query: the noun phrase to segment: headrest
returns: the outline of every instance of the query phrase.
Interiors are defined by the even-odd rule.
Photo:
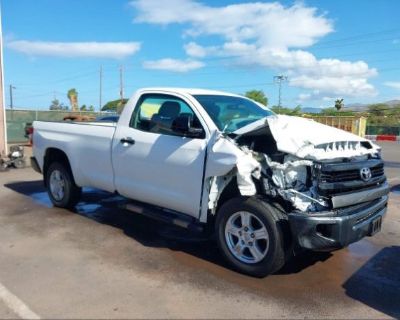
[[[179,103],[174,101],[165,101],[161,106],[158,112],[158,115],[164,117],[174,118],[178,116],[180,113],[181,108]]]

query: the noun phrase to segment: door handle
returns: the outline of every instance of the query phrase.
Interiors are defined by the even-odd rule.
[[[123,138],[119,141],[124,144],[126,143],[127,144],[133,145],[135,144],[135,140],[130,137],[126,137],[128,138]]]

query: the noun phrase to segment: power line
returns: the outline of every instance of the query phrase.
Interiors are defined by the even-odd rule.
[[[54,84],[78,79],[89,76],[99,71],[92,71],[87,73],[79,73],[73,76],[52,81],[51,84]],[[354,54],[340,55],[334,57],[336,58],[347,57],[362,54],[386,53],[389,52],[397,52],[400,50],[382,50],[374,52],[361,52]],[[239,55],[241,56],[221,57],[207,58],[203,60],[209,61],[228,60],[235,60],[235,59],[247,56],[248,55]],[[18,84],[18,87],[22,87],[37,86],[45,84],[43,83],[36,83],[34,84]],[[388,59],[382,59],[378,60],[366,61],[370,64],[376,62],[388,61],[395,60],[397,61],[397,59],[392,58]],[[195,72],[191,74],[198,75],[209,75],[218,74],[221,72],[207,72],[197,73]],[[225,66],[211,66],[209,65],[204,68],[207,69],[220,68]],[[249,72],[248,68],[247,70],[239,70],[232,71],[230,72],[241,73]],[[172,76],[181,77],[181,74],[170,74],[167,76]],[[132,66],[131,64],[130,68],[141,69],[141,66]],[[314,67],[305,66],[301,69],[309,69]],[[156,76],[151,76],[156,78],[161,77],[158,75],[154,75]],[[166,75],[161,76],[165,78]],[[302,61],[301,59],[296,61]]]
[[[376,43],[391,40],[393,40],[393,37],[389,37],[391,38],[386,38],[369,40],[355,41],[355,42],[339,44],[328,46],[320,46],[316,44],[317,45],[312,46],[312,48],[323,49],[329,49],[343,47],[357,45],[369,43]]]
[[[182,75],[180,74],[170,74],[166,75],[149,75],[149,77],[156,78],[176,77],[182,77]],[[381,73],[394,71],[399,69],[399,67],[387,67],[389,68],[378,69],[378,72]],[[205,72],[203,73],[192,73],[193,76],[204,75],[209,75],[220,74],[220,72]],[[247,73],[251,72],[251,70],[232,70],[231,73]],[[379,62],[396,60],[398,59],[394,59],[390,58],[392,59],[382,59],[370,61],[371,62]],[[45,95],[48,93],[44,93],[42,94],[34,94],[26,96],[23,97],[25,98]],[[367,73],[364,73],[360,74],[353,74],[356,76],[364,76],[369,74]],[[311,69],[315,67],[309,67],[305,66],[300,68],[301,69]],[[102,75],[104,75],[104,72],[102,72]],[[69,78],[72,79],[77,79],[75,78]],[[90,91],[86,91],[84,92],[88,92]]]
[[[18,96],[25,99],[27,98],[31,98],[45,96],[50,96],[55,93],[62,94],[63,94],[63,93],[56,91],[50,91],[50,92],[34,94],[30,95],[21,95],[19,94]]]
[[[167,73],[169,74],[157,75],[148,75],[148,77],[155,78],[183,77],[187,76],[179,73]],[[245,69],[235,70],[230,69],[229,73],[255,73],[261,71],[258,69],[249,69],[248,66],[244,66]],[[221,71],[209,72],[197,72],[195,71],[191,73],[192,76],[215,75],[221,74]],[[398,58],[389,58],[387,59],[383,59],[371,60],[367,62],[369,64],[377,62],[394,61],[398,61]],[[318,71],[318,66],[300,66],[295,69],[304,70],[310,70],[314,69]],[[218,65],[216,66],[207,66],[203,69],[218,69],[222,66]],[[361,76],[368,75],[368,73],[356,74],[348,74],[351,76],[356,76],[360,75]],[[304,59],[299,59],[296,61],[307,61]],[[142,67],[137,67],[134,69],[139,69]],[[321,73],[316,73],[319,74]]]
[[[246,87],[262,85],[272,85],[275,83],[266,83],[260,82],[262,83],[252,83],[236,85],[222,86],[215,87],[218,88],[233,88]],[[24,98],[28,98],[44,96],[48,95],[53,93],[55,91],[51,91],[51,92],[40,93],[36,94],[36,93],[28,95],[18,95]],[[389,68],[378,69],[379,74],[400,70],[400,67],[387,67]],[[91,90],[81,91],[81,93],[87,93],[96,91],[99,89],[95,89]],[[365,73],[361,74],[357,74],[357,76],[361,76],[368,75],[368,73]],[[121,93],[121,84],[124,84],[122,83],[120,78],[120,95]],[[113,85],[106,88],[108,90],[115,86]],[[206,86],[209,88],[214,88],[211,86]],[[214,73],[219,75],[219,72]],[[102,91],[104,91],[104,87],[103,86]],[[119,75],[122,75],[121,71]],[[63,93],[59,92],[57,93],[61,94]],[[244,71],[242,72],[246,72],[248,71]],[[157,75],[156,78],[158,78]],[[210,74],[212,73],[207,73]]]
[[[362,34],[355,35],[348,37],[331,40],[318,42],[320,43],[319,44],[325,45],[326,44],[339,42],[341,43],[344,41],[352,40],[360,38],[368,37],[379,34],[391,33],[400,31],[400,28],[393,28],[395,29],[390,29],[382,30],[374,32],[368,33],[360,33]]]

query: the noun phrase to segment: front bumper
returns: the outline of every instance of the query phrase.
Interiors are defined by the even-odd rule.
[[[388,196],[385,194],[379,198],[371,201],[331,211],[314,213],[293,212],[288,214],[292,234],[300,247],[318,251],[330,251],[344,247],[361,239],[366,236],[372,236],[376,229],[376,222],[380,230],[380,223],[386,213],[387,209]]]

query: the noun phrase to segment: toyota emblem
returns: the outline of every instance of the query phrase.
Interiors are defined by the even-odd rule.
[[[362,168],[360,171],[360,175],[362,180],[366,182],[370,180],[372,176],[372,174],[370,168],[365,167],[367,168]]]

